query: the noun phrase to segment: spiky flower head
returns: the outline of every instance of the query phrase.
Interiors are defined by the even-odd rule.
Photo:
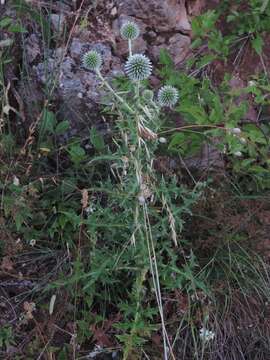
[[[125,40],[134,40],[139,37],[140,31],[139,26],[134,22],[130,21],[126,21],[121,27],[120,31],[121,37]]]
[[[179,97],[178,90],[174,87],[169,85],[165,85],[159,90],[158,95],[158,101],[160,105],[161,106],[165,106],[170,107],[174,106],[177,102]]]
[[[83,66],[89,70],[96,71],[100,70],[102,63],[102,57],[100,53],[95,50],[93,50],[86,52],[83,56],[82,63],[83,61]]]
[[[142,54],[134,54],[129,57],[125,65],[125,71],[130,79],[136,81],[138,81],[146,79],[151,75],[152,69],[152,64],[149,58]]]
[[[144,90],[142,94],[143,98],[146,102],[152,101],[154,97],[154,94],[152,90],[147,89],[145,90]]]

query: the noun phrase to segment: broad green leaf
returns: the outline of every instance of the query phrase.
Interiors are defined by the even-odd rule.
[[[22,25],[18,24],[13,24],[15,25],[11,25],[8,27],[8,31],[14,33],[25,33],[27,32],[27,28],[26,30]]]
[[[65,121],[63,121],[59,123],[58,124],[55,129],[55,134],[58,135],[62,134],[66,132],[66,129],[67,131],[69,127],[69,123],[66,119]]]
[[[253,124],[245,124],[243,128],[250,141],[254,143],[257,143],[265,145],[267,144],[267,140],[264,134],[261,130],[260,128]]]
[[[105,147],[104,139],[103,138],[101,134],[97,131],[95,127],[92,127],[90,131],[90,140],[92,144],[97,151],[102,151]]]
[[[70,155],[71,159],[71,161],[75,163],[76,164],[78,164],[85,159],[85,155],[86,155],[85,151],[80,145],[76,144],[75,144],[71,146],[68,151]]]
[[[264,42],[261,36],[259,35],[258,35],[253,39],[252,39],[251,43],[253,48],[259,56],[260,55],[261,55]]]
[[[204,124],[208,122],[208,117],[203,108],[199,106],[188,104],[184,104],[183,103],[178,107],[180,112],[190,115],[196,122],[198,124]]]
[[[0,28],[4,28],[11,24],[13,21],[14,20],[8,17],[6,17],[1,20],[0,21]]]
[[[160,51],[159,60],[160,64],[164,65],[168,67],[173,67],[173,61],[169,53],[166,49],[161,49]]]
[[[55,114],[52,112],[46,109],[44,109],[39,128],[42,136],[44,133],[49,132],[52,134],[54,133],[54,129],[56,122]]]
[[[197,39],[193,41],[190,47],[191,49],[195,49],[201,46],[202,44],[202,40],[201,38],[197,38]]]

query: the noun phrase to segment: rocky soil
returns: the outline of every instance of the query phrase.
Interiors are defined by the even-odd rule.
[[[140,25],[142,36],[134,43],[134,51],[147,54],[155,64],[158,59],[161,48],[167,48],[173,59],[176,66],[180,66],[188,55],[191,41],[191,31],[190,16],[199,12],[202,6],[201,1],[169,0],[155,0],[143,1],[139,0],[111,1],[100,1],[95,7],[92,0],[83,1],[55,1],[48,17],[51,34],[49,44],[44,44],[44,37],[32,21],[28,18],[29,27],[30,31],[24,35],[24,59],[15,58],[24,63],[28,71],[28,79],[17,79],[14,65],[10,77],[19,82],[20,95],[24,101],[29,121],[36,116],[35,108],[41,103],[44,97],[41,89],[45,86],[51,93],[52,100],[61,104],[59,116],[69,120],[72,134],[81,132],[89,122],[96,122],[98,106],[102,101],[102,95],[99,90],[99,83],[94,75],[84,70],[81,63],[81,54],[90,49],[96,49],[102,53],[104,60],[103,74],[108,78],[123,73],[122,65],[127,56],[127,45],[119,36],[119,28],[125,20],[134,20]],[[32,0],[28,0],[26,3],[38,10],[48,11],[49,4]],[[8,1],[1,9],[2,16],[11,16],[16,18],[16,11],[11,8]],[[153,76],[151,80],[153,84],[158,84],[158,78]],[[16,53],[14,49],[14,61]]]

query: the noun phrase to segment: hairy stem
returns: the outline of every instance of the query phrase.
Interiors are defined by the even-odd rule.
[[[113,95],[119,102],[123,104],[128,111],[132,114],[135,114],[135,112],[127,103],[122,97],[118,95],[115,91],[105,79],[102,75],[98,69],[96,72],[98,76],[105,86]]]

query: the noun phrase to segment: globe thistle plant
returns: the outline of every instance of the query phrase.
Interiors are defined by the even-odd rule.
[[[161,88],[158,93],[158,102],[161,107],[165,107],[164,106],[168,107],[172,107],[177,103],[179,96],[178,91],[175,87],[168,85],[166,85]]]
[[[116,173],[119,180],[119,195],[127,197],[129,203],[133,202],[125,219],[130,222],[130,228],[141,229],[138,233],[134,231],[131,238],[133,245],[138,241],[142,246],[142,253],[144,264],[146,264],[145,257],[149,257],[149,264],[147,268],[143,267],[141,274],[134,273],[136,288],[136,303],[138,303],[137,294],[139,295],[143,292],[145,275],[150,271],[152,276],[161,320],[164,349],[164,359],[167,359],[169,346],[162,307],[162,297],[159,285],[159,277],[155,246],[156,242],[152,236],[151,223],[149,219],[148,203],[159,203],[159,192],[156,192],[156,184],[159,177],[154,173],[153,164],[158,143],[166,144],[166,138],[158,137],[158,131],[161,125],[161,120],[159,116],[160,106],[174,106],[178,99],[178,90],[171,86],[165,86],[158,92],[158,104],[154,99],[153,91],[144,88],[140,81],[149,78],[152,72],[152,64],[149,58],[143,54],[132,54],[132,43],[139,35],[139,28],[134,22],[126,22],[120,29],[121,37],[128,41],[129,55],[124,68],[126,74],[132,83],[129,91],[117,91],[100,71],[103,61],[101,54],[94,50],[86,52],[82,57],[82,61],[85,68],[95,72],[96,76],[100,81],[100,85],[106,88],[113,97],[113,112],[118,114],[117,123],[116,146],[116,166],[123,170]],[[177,245],[177,238],[178,224],[173,212],[168,205],[171,201],[169,191],[162,195],[162,204],[167,213],[168,234],[171,233],[171,237],[175,245]],[[133,326],[124,346],[125,350],[123,355],[124,359],[129,359],[133,344],[134,330]],[[160,221],[164,222],[164,214],[157,211],[156,215],[160,217]],[[134,198],[135,185],[138,192]],[[148,251],[145,251],[145,240],[147,244]],[[90,217],[91,209],[87,209]],[[183,194],[181,188],[179,194]],[[151,210],[155,211],[151,204]],[[119,215],[121,210],[119,205]],[[175,185],[172,184],[174,190]],[[130,238],[130,234],[126,235]]]
[[[138,25],[134,22],[130,21],[126,21],[122,26],[120,30],[121,37],[125,40],[134,40],[139,37],[140,31]]]
[[[87,52],[83,55],[82,63],[83,61],[83,66],[89,70],[95,71],[99,71],[101,67],[102,63],[102,57],[100,53],[99,54],[96,50],[92,50]]]
[[[149,58],[142,54],[135,54],[131,56],[130,56],[127,61],[125,65],[125,71],[127,75],[131,80],[135,81],[139,81],[147,79],[151,74],[152,70],[152,64]]]

